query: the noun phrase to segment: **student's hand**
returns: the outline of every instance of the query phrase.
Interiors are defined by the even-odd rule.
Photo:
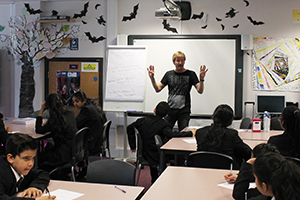
[[[257,158],[251,158],[246,162],[248,163],[252,165],[253,165],[256,159]]]
[[[33,198],[40,197],[43,193],[42,191],[36,188],[32,187],[27,189],[22,193],[22,197],[26,197]]]
[[[236,180],[238,176],[237,174],[231,174],[229,173],[224,175],[225,180],[229,183],[235,183]]]
[[[130,149],[131,154],[132,153],[135,153],[137,151],[135,149],[133,150]]]
[[[53,200],[57,197],[55,196],[50,196],[46,195],[48,196],[42,196],[35,199],[38,200],[51,200],[49,199]]]
[[[148,69],[147,67],[148,73],[150,78],[153,78],[154,76],[154,66],[152,65],[150,65]]]
[[[201,65],[200,68],[200,76],[199,74],[200,80],[204,80],[206,73],[208,70],[208,68],[207,70],[205,65]]]
[[[8,133],[12,132],[12,128],[11,127],[7,127],[7,131]]]

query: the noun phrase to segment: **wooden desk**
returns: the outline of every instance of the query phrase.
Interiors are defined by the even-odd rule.
[[[186,156],[193,152],[197,151],[197,147],[196,140],[194,137],[183,137],[179,138],[173,138],[171,139],[165,144],[160,148],[160,167],[161,171],[163,171],[166,165],[166,154],[170,154],[175,155],[175,165],[177,164],[176,160],[176,156],[179,155],[186,155]],[[261,140],[255,139],[257,140],[247,139],[243,139],[244,143],[248,144],[251,148],[253,148],[258,144],[267,142],[267,140]],[[249,135],[253,132],[248,132],[247,135]],[[256,134],[258,133],[254,133],[252,134]]]
[[[19,131],[21,133],[27,134],[36,139],[40,139],[46,135],[48,134],[39,134],[35,133],[35,122],[32,122],[25,125],[21,124],[13,124],[13,120],[18,118],[13,118],[11,117],[7,119],[9,120],[5,120],[5,126],[8,127],[8,126],[12,128],[13,131]]]
[[[84,195],[78,198],[75,199],[78,200],[94,200],[98,199],[105,200],[133,200],[137,198],[144,189],[144,187],[134,186],[127,186],[119,185],[118,187],[126,191],[126,194],[121,191],[115,188],[115,185],[105,184],[101,184],[87,183],[79,182],[61,181],[51,180],[49,186],[50,193],[55,190],[60,189],[81,193],[85,194]]]
[[[276,135],[282,134],[284,132],[282,131],[277,131],[273,130],[268,132],[260,131],[262,132],[252,132],[252,130],[248,130],[244,129],[245,130],[239,130],[238,135],[239,133],[240,138],[244,140],[253,140],[268,141],[269,137]]]
[[[218,186],[217,184],[223,183],[225,182],[224,175],[230,171],[228,170],[205,169],[203,168],[181,167],[177,167],[169,166],[159,177],[156,181],[145,194],[142,198],[142,200],[152,200],[156,199],[171,200],[180,200],[184,199],[193,200],[205,199],[214,200],[232,200],[232,190]]]

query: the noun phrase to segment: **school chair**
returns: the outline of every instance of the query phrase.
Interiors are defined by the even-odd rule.
[[[136,167],[129,163],[118,160],[109,159],[105,159],[103,160],[99,160],[89,163],[87,170],[86,182],[95,183],[113,184],[134,186],[135,184]]]
[[[215,169],[231,169],[231,167],[233,164],[233,159],[232,157],[221,153],[205,151],[198,151],[196,152],[190,153],[187,160],[187,166],[190,167],[212,168]]]
[[[76,181],[75,176],[75,168],[77,165],[79,163],[83,161],[87,161],[88,157],[87,159],[88,152],[87,154],[87,141],[89,130],[89,128],[88,127],[84,127],[76,132],[74,137],[72,141],[72,154],[71,158],[69,162],[58,166],[49,173],[50,175],[57,171],[61,171],[64,169],[71,169],[71,180],[75,182]]]
[[[251,129],[251,125],[252,121],[250,118],[246,117],[244,118],[243,118],[240,124],[240,129]]]
[[[106,150],[107,150],[109,157],[109,159],[111,159],[111,155],[109,141],[109,132],[112,121],[110,120],[108,120],[103,126],[102,139],[103,139],[102,141],[100,157],[102,158],[103,155],[106,155]]]
[[[283,130],[283,129],[281,125],[278,117],[271,117],[270,131],[271,130]]]

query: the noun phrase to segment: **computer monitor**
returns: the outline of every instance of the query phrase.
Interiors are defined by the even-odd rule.
[[[285,96],[283,95],[256,95],[256,110],[258,114],[263,114],[265,110],[266,111],[267,111],[271,114],[281,114],[281,113],[284,108],[286,104]]]

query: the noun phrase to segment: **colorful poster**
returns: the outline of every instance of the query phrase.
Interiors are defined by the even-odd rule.
[[[253,43],[254,50],[253,51],[252,85],[254,90],[262,90],[285,91],[300,91],[300,43],[298,38],[293,39],[285,38],[254,38]]]
[[[73,105],[72,100],[71,98],[73,94],[80,90],[80,72],[64,71],[57,71],[57,93],[62,100],[65,106],[66,105]]]

